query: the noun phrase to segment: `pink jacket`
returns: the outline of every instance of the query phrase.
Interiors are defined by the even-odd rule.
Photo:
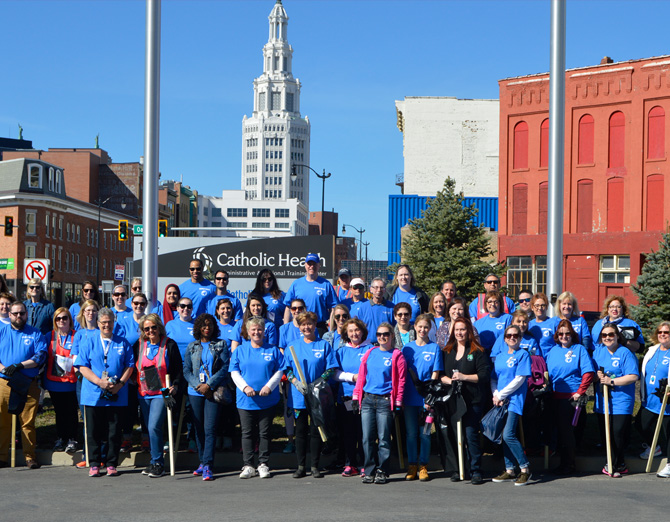
[[[406,361],[400,349],[394,349],[392,353],[392,378],[391,407],[401,407],[403,402],[403,395],[405,386],[406,374]],[[370,354],[373,350],[379,348],[376,346],[369,349],[362,358],[354,391],[352,396],[352,400],[362,401],[363,393],[363,389],[366,382],[367,368],[367,361]]]

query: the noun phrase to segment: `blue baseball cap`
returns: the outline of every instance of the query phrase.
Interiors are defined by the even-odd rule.
[[[317,254],[311,253],[310,253],[306,256],[305,261],[305,263],[311,262],[320,263],[320,258]]]

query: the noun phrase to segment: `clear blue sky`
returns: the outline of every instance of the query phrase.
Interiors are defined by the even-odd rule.
[[[326,208],[339,212],[340,221],[365,228],[371,258],[386,259],[388,194],[399,194],[394,175],[403,171],[402,135],[397,129],[394,101],[407,96],[455,96],[461,98],[498,98],[498,79],[549,71],[550,0],[504,1],[344,1],[284,0],[289,20],[288,38],[294,49],[293,73],[303,84],[301,99],[302,115],[311,117],[312,129],[311,167],[333,173],[326,183]],[[2,59],[0,82],[0,136],[18,137],[18,122],[35,147],[94,147],[95,135],[100,133],[100,145],[118,162],[136,161],[143,153],[143,112],[145,21],[145,1],[1,1],[0,6]],[[160,168],[163,179],[180,179],[204,194],[218,196],[223,189],[240,189],[242,116],[252,112],[252,80],[262,73],[262,48],[268,37],[268,16],[275,1],[162,1],[162,35]],[[571,1],[567,8],[567,67],[596,65],[605,54],[617,61],[669,54],[667,35],[670,3],[661,1]],[[311,210],[320,210],[321,182],[313,177],[310,195]]]

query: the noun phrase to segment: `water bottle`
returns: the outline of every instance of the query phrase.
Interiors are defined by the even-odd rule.
[[[434,419],[432,415],[432,411],[430,410],[429,410],[426,416],[423,432],[424,435],[428,435],[431,433],[431,429],[434,422]]]

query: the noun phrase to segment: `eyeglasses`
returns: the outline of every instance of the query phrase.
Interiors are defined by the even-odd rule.
[[[519,334],[513,333],[509,333],[511,334],[506,334],[505,337],[507,339],[514,339],[519,338]]]
[[[304,307],[300,306],[301,307],[290,307],[290,310],[293,311],[300,311],[304,310]]]
[[[132,287],[132,290],[138,292],[142,291],[141,290],[141,287]]]
[[[349,319],[349,316],[344,314],[336,314],[338,315],[334,315],[335,320],[345,320]]]
[[[189,271],[202,271],[202,268],[200,267],[189,267]]]
[[[227,277],[216,277],[215,280],[220,281],[229,281],[229,278]]]
[[[116,297],[126,296],[127,295],[126,292],[121,292],[123,293],[113,293],[113,296]]]
[[[69,317],[67,316],[58,316],[60,317],[56,317],[55,320],[57,322],[69,320]]]
[[[93,288],[85,288],[81,291],[84,293],[88,293],[93,292],[96,290]]]
[[[103,327],[108,327],[112,325],[113,323],[113,321],[98,321],[98,324]]]
[[[39,289],[42,287],[38,285],[30,285],[29,288],[32,289]]]
[[[143,302],[138,302],[134,301],[133,300],[132,305],[137,306],[146,306],[147,304],[147,302],[141,301]]]
[[[659,330],[657,333],[657,335],[670,335],[670,331],[666,330]]]
[[[264,282],[269,282],[273,281],[273,278],[271,277],[263,277],[262,280]]]
[[[601,333],[601,338],[605,339],[608,338],[615,338],[616,336],[617,335],[613,332],[609,332],[611,333]]]
[[[181,303],[177,306],[182,309],[192,309],[193,307],[192,305],[188,304],[181,304]]]
[[[150,325],[143,328],[144,332],[156,331],[158,330],[158,326],[156,325]]]
[[[622,306],[620,305],[610,305],[609,304],[608,309],[617,309],[621,310],[622,308]]]
[[[547,305],[545,304],[541,304],[537,303],[533,305],[533,308],[538,309],[546,309],[547,307]]]
[[[531,299],[532,298],[522,298],[524,299],[519,299],[519,303],[529,303]]]
[[[498,280],[487,280],[486,279],[485,284],[500,284],[500,281]]]
[[[403,312],[399,312],[395,315],[398,317],[408,317],[412,314],[404,312]]]
[[[376,332],[376,336],[379,337],[388,337],[390,336],[390,332],[386,331],[382,332]]]
[[[28,314],[24,311],[20,312],[10,312],[10,315],[15,316],[23,316]]]
[[[569,332],[559,332],[557,333],[558,337],[571,337],[571,333]]]
[[[496,304],[494,305],[499,305],[499,302],[496,300],[488,300],[490,301],[486,301],[487,306],[488,305],[491,305]]]

